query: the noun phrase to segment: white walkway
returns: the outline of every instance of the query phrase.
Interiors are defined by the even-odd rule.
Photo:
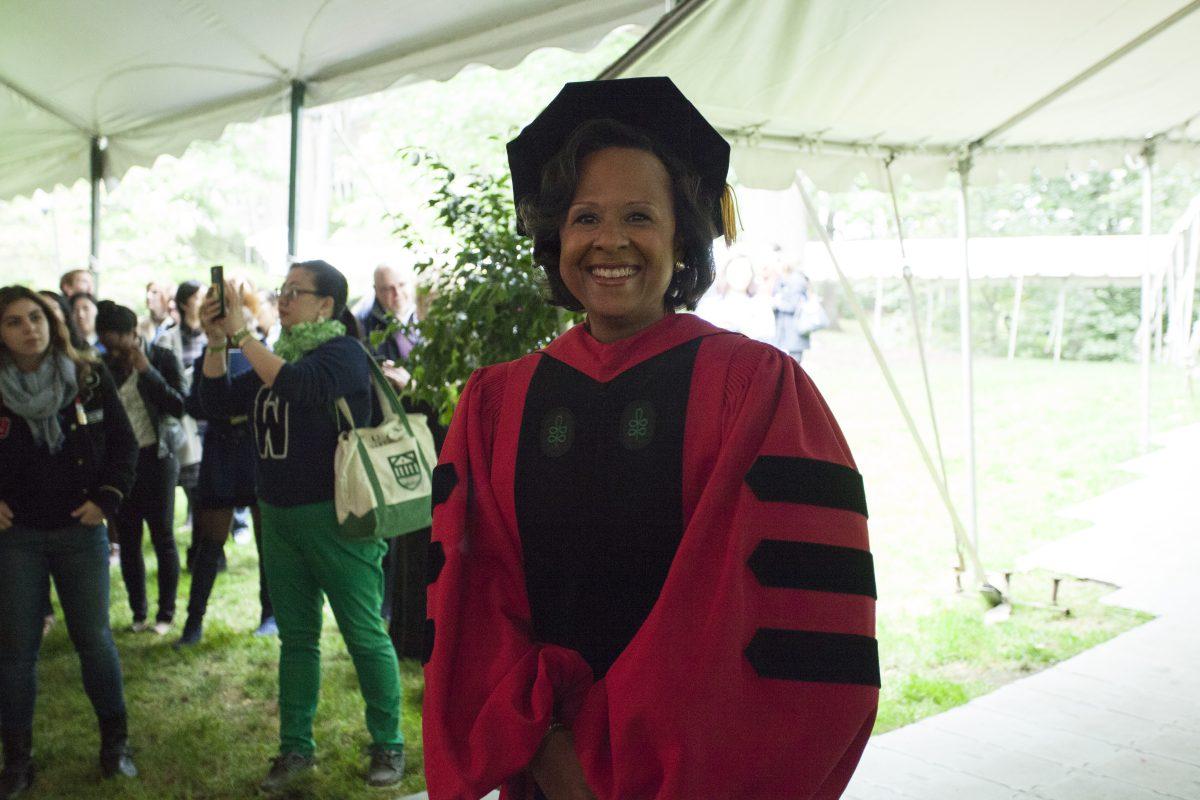
[[[845,798],[860,800],[1200,800],[1200,562],[1200,424],[1159,436],[1160,450],[1122,466],[1140,478],[1066,512],[1093,523],[1091,527],[1031,554],[1019,564],[1024,569],[1038,567],[1120,585],[1104,602],[1155,613],[1159,618],[1063,663],[951,711],[872,739]]]

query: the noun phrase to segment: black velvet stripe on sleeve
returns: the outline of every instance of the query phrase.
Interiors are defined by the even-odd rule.
[[[436,466],[432,472],[432,505],[435,507],[446,501],[450,496],[457,484],[458,480],[456,469],[453,463],[444,463]]]
[[[765,539],[758,544],[748,561],[748,566],[763,587],[833,592],[868,596],[873,598],[877,597],[872,557],[870,553],[859,549],[806,542]]]
[[[763,455],[758,457],[744,478],[758,500],[768,502],[784,502],[813,505],[850,511],[867,516],[865,494],[861,475],[849,467],[831,462],[797,457]]]
[[[428,550],[426,569],[426,585],[430,585],[436,582],[445,563],[445,554],[442,542],[434,540],[430,542]]]
[[[765,628],[759,628],[745,650],[745,655],[759,676],[765,678],[809,682],[854,684],[878,687],[881,685],[877,641],[873,638],[861,635]]]

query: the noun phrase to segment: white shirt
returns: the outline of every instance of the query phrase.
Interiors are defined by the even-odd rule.
[[[157,444],[157,436],[145,405],[137,387],[139,374],[134,370],[119,388],[118,393],[134,432],[139,448],[143,448]]]

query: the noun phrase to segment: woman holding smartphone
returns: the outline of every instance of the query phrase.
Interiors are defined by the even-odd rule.
[[[257,444],[257,493],[263,528],[263,558],[281,643],[279,666],[280,751],[261,787],[266,792],[284,791],[297,775],[314,767],[313,723],[320,687],[320,636],[324,596],[328,598],[356,669],[366,708],[366,724],[371,737],[371,760],[366,783],[377,788],[399,784],[403,771],[403,740],[399,726],[402,695],[396,655],[379,614],[382,592],[381,558],[387,547],[379,540],[352,541],[339,537],[334,502],[334,456],[340,428],[334,401],[344,397],[359,427],[378,415],[371,390],[369,355],[337,319],[347,300],[346,277],[325,261],[294,263],[278,296],[283,332],[272,353],[245,324],[239,293],[227,284],[224,309],[216,292],[211,290],[201,312],[208,339],[199,396],[210,414],[226,417],[250,414]],[[230,379],[225,356],[226,347],[239,347],[252,370]]]

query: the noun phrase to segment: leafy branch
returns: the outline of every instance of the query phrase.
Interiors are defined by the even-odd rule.
[[[411,352],[407,367],[412,377],[407,395],[436,409],[442,424],[448,423],[467,379],[479,367],[515,359],[546,345],[577,317],[547,304],[544,276],[534,262],[531,239],[517,235],[509,175],[466,174],[460,176],[432,153],[408,149],[401,153],[424,168],[435,185],[427,205],[435,211],[437,224],[450,233],[454,245],[429,248],[409,220],[397,216],[394,233],[411,251],[432,253],[417,262],[418,290],[429,301],[422,319],[414,325],[395,324],[379,335],[379,341],[398,331],[418,334],[419,340]]]

